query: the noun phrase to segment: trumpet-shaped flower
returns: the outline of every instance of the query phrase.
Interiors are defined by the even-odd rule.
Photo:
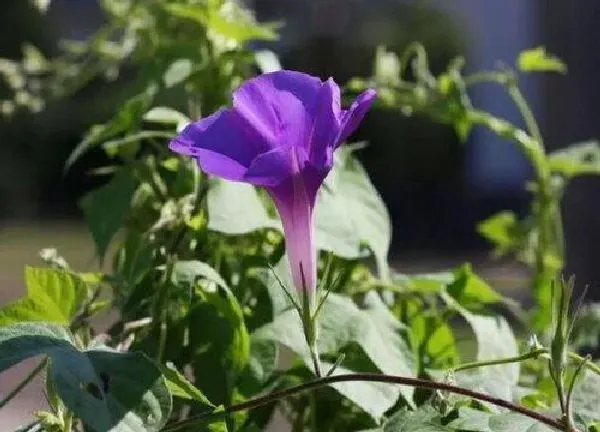
[[[324,82],[315,77],[294,71],[280,71],[256,77],[246,82],[234,92],[232,108],[222,109],[211,115],[187,126],[170,144],[170,149],[178,153],[194,157],[202,170],[208,174],[234,181],[244,182],[265,188],[273,199],[282,221],[292,276],[297,289],[302,290],[312,299],[316,290],[316,247],[314,241],[314,208],[318,189],[333,166],[333,152],[357,127],[374,100],[375,92],[370,89],[361,94],[348,109],[341,109],[339,88],[332,78]]]

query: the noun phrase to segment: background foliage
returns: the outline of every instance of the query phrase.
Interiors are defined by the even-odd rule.
[[[137,70],[136,87],[110,120],[92,127],[67,161],[67,170],[87,152],[102,149],[110,163],[92,171],[104,184],[88,193],[80,202],[104,272],[79,273],[54,250],[41,251],[47,266],[26,268],[27,296],[0,309],[0,371],[41,353],[47,357],[30,375],[44,370],[49,411],[36,412],[36,421],[21,430],[71,431],[264,430],[277,409],[295,430],[464,431],[547,430],[537,421],[472,398],[427,388],[368,381],[344,381],[269,402],[251,411],[228,411],[261,395],[300,384],[312,378],[311,363],[300,322],[279,283],[291,286],[280,222],[264,193],[249,186],[206,177],[191,160],[174,156],[165,145],[184,125],[229,103],[231,91],[252,75],[281,67],[272,52],[248,50],[248,41],[275,39],[277,24],[258,24],[247,10],[230,0],[141,2],[104,1],[108,23],[87,43],[65,43],[62,55],[45,59],[33,46],[25,47],[23,63],[3,60],[0,71],[13,86],[12,108],[40,109],[54,98],[67,97],[99,74],[115,79],[126,67]],[[540,48],[522,52],[515,67],[464,75],[459,57],[441,75],[431,73],[423,46],[414,43],[401,56],[379,48],[372,77],[352,79],[347,92],[376,86],[381,109],[398,110],[409,116],[419,113],[452,127],[463,140],[474,127],[486,127],[519,148],[531,162],[535,175],[527,187],[534,199],[525,219],[505,211],[481,223],[478,231],[494,244],[497,255],[512,254],[532,267],[533,310],[523,310],[476,275],[468,263],[452,270],[409,275],[396,272],[387,262],[392,228],[386,208],[356,156],[362,146],[348,144],[337,152],[335,166],[320,193],[317,206],[317,241],[320,252],[319,281],[331,291],[319,318],[319,352],[331,374],[372,373],[447,382],[517,403],[551,416],[565,415],[579,430],[598,428],[598,366],[576,353],[583,347],[597,346],[598,306],[587,305],[576,322],[568,311],[573,285],[560,279],[564,258],[559,201],[571,178],[600,171],[600,148],[593,142],[578,144],[558,153],[546,154],[538,126],[518,88],[519,74],[541,71],[565,72],[566,66]],[[523,114],[527,131],[471,105],[468,89],[485,81],[504,86]],[[92,325],[94,316],[116,310],[118,318],[103,332]]]

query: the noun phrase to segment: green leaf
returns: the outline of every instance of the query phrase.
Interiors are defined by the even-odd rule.
[[[570,345],[578,351],[582,348],[596,347],[600,345],[600,303],[596,302],[597,303],[589,303],[581,306],[578,312],[576,321],[574,319],[570,341]]]
[[[250,337],[250,356],[248,364],[248,370],[256,381],[263,384],[269,379],[276,370],[278,362],[278,352],[277,345],[273,342]]]
[[[397,273],[392,275],[392,281],[401,285],[407,289],[417,291],[424,293],[439,293],[444,288],[455,281],[456,277],[455,273],[451,272],[441,272],[437,273],[417,274],[406,275]]]
[[[192,74],[193,68],[192,62],[188,59],[179,59],[170,64],[170,65],[164,74],[163,79],[166,89],[177,85],[184,81]]]
[[[318,321],[319,327],[318,349],[321,354],[337,355],[342,348],[352,343],[357,343],[377,369],[386,374],[409,376],[414,376],[415,370],[412,352],[401,335],[404,329],[401,323],[390,313],[377,294],[370,293],[366,296],[361,309],[348,298],[332,293],[325,302]],[[392,406],[401,394],[408,403],[412,404],[413,388],[404,386],[376,385],[374,383],[348,382],[331,385],[378,421],[386,410]],[[303,335],[301,323],[296,310],[288,310],[277,316],[272,323],[257,330],[254,337],[261,339],[274,340],[288,347],[301,357],[307,365],[311,367],[310,355]],[[336,369],[336,374],[349,370],[342,365]]]
[[[515,431],[524,432],[550,432],[554,430],[536,420],[517,413],[512,412],[497,414],[477,410],[467,407],[461,407],[459,410],[459,417],[447,425],[453,429],[469,432],[511,432]]]
[[[420,407],[415,411],[411,411],[404,407],[387,420],[383,426],[382,431],[385,432],[441,432],[452,431],[453,429],[442,424],[442,417],[440,413],[431,406],[425,405]]]
[[[374,76],[378,83],[387,86],[396,86],[400,83],[401,67],[399,59],[396,53],[389,51],[384,46],[378,46],[375,53]]]
[[[255,188],[247,184],[235,182],[231,182],[213,177],[210,181],[207,197],[208,215],[208,228],[221,233],[235,235],[247,234],[260,229],[269,228],[281,229],[280,222],[270,217]]]
[[[0,327],[12,324],[18,322],[27,322],[44,321],[65,324],[65,319],[61,312],[44,304],[25,297],[23,297],[12,302],[0,309]]]
[[[252,40],[274,40],[278,37],[274,31],[278,24],[257,24],[249,12],[238,5],[229,3],[228,12],[227,16],[221,9],[212,5],[201,5],[169,4],[164,6],[167,11],[173,15],[178,17],[195,21],[208,29],[236,42],[243,43]]]
[[[220,287],[213,291],[202,291],[202,296],[194,305],[189,314],[190,337],[190,345],[193,349],[195,383],[214,404],[232,404],[233,385],[245,369],[250,359],[250,338],[244,322],[243,312],[239,303],[229,289]]]
[[[165,366],[161,366],[161,370],[165,378],[167,386],[172,395],[184,399],[196,401],[208,407],[214,408],[214,406],[203,393],[187,380],[187,378],[176,369],[175,366],[169,363]]]
[[[567,72],[567,66],[557,57],[547,53],[544,47],[540,46],[528,50],[522,51],[519,55],[517,61],[517,66],[520,71],[525,72],[545,71],[552,72],[558,72],[564,74]]]
[[[80,202],[84,215],[95,242],[98,254],[102,260],[104,257],[107,249],[112,239],[122,226],[130,210],[130,204],[134,194],[136,185],[136,180],[131,169],[120,169],[107,184],[89,193]]]
[[[454,271],[455,279],[452,283],[447,286],[447,292],[462,306],[469,310],[479,308],[483,305],[498,303],[503,300],[503,296],[494,290],[484,281],[473,272],[470,264],[464,264]]]
[[[171,125],[175,125],[177,132],[179,132],[184,129],[185,126],[191,122],[190,118],[178,111],[171,108],[167,107],[158,106],[153,108],[149,111],[143,116],[144,120],[148,122],[164,124]]]
[[[330,251],[339,256],[347,258],[358,258],[364,256],[364,245],[368,246],[375,256],[380,277],[384,279],[389,278],[389,267],[387,261],[387,256],[391,239],[391,224],[388,212],[380,196],[372,184],[365,170],[353,154],[355,147],[345,146],[337,150],[334,168],[325,181],[317,200],[316,209],[316,240],[319,248]]]
[[[600,376],[588,370],[582,373],[583,377],[575,383],[572,402],[574,411],[587,423],[595,423],[600,422]]]
[[[102,147],[109,158],[113,158],[127,154],[135,154],[138,150],[141,141],[151,139],[160,139],[162,140],[174,138],[175,134],[171,132],[147,130],[129,134],[121,138],[112,139],[103,142]]]
[[[441,296],[448,305],[458,311],[470,326],[474,333],[477,341],[477,353],[476,360],[481,361],[513,357],[519,355],[517,342],[513,332],[505,318],[499,315],[493,316],[480,315],[472,313],[458,304],[454,299],[450,299],[448,295],[444,294]],[[456,378],[461,385],[508,400],[513,400],[519,376],[520,367],[518,363],[489,366],[479,369],[474,373],[466,371],[457,373]]]
[[[45,321],[67,325],[79,310],[87,297],[87,287],[85,283],[79,276],[62,269],[26,267],[25,275],[27,290],[27,296],[16,301],[0,309],[0,325],[6,325],[20,321]]]
[[[44,323],[22,323],[0,328],[0,372],[30,357],[44,354],[49,357],[48,375],[55,385],[57,393],[68,408],[79,418],[92,429],[113,432],[159,432],[168,420],[172,406],[171,398],[163,377],[158,368],[141,353],[122,353],[105,350],[93,350],[81,351],[76,348],[68,332],[61,326]]]
[[[40,12],[45,13],[47,10],[50,4],[51,0],[32,0],[32,2],[35,6]]]
[[[417,351],[422,364],[421,371],[429,368],[447,369],[459,362],[459,357],[453,331],[448,325],[440,316],[435,314],[415,313],[410,321],[411,329],[411,334],[414,340],[413,345],[417,347]]]
[[[278,71],[282,69],[282,67],[277,56],[273,51],[267,50],[257,50],[254,54],[257,65],[262,73],[269,73]]]
[[[580,143],[573,144],[566,148],[552,152],[549,156],[550,167],[553,172],[564,176],[569,179],[576,176],[592,174],[600,174],[600,146],[597,141],[588,141]]]
[[[502,211],[477,224],[477,231],[487,240],[494,245],[494,252],[497,256],[501,256],[512,251],[517,252],[523,243],[525,238],[526,232],[521,226],[514,212],[510,211]]]
[[[84,138],[77,146],[70,155],[65,164],[65,169],[70,169],[75,162],[85,153],[99,144],[123,132],[127,131],[130,133],[134,132],[141,120],[143,115],[147,110],[156,93],[156,88],[150,85],[146,90],[139,94],[134,96],[125,102],[122,107],[110,121],[101,125],[94,125],[88,132]]]
[[[72,318],[81,307],[87,297],[88,292],[86,284],[78,275],[59,269],[26,267],[25,274],[28,298],[56,307],[67,319]]]
[[[193,261],[179,261],[174,265],[171,277],[172,282],[176,285],[183,284],[190,286],[194,285],[194,284],[198,278],[202,278],[214,283],[223,288],[229,290],[227,284],[216,270],[204,262],[192,260]]]
[[[250,354],[248,363],[246,368],[240,379],[239,385],[237,387],[241,394],[247,398],[251,398],[257,394],[262,392],[267,382],[275,372],[278,366],[279,352],[277,343],[270,340],[262,339],[250,336]]]

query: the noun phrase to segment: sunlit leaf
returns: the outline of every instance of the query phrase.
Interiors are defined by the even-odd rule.
[[[270,217],[255,188],[247,184],[212,178],[210,182],[207,198],[208,214],[208,228],[212,230],[227,234],[245,234],[264,228],[281,228],[280,222]]]
[[[461,266],[454,272],[455,280],[447,286],[448,293],[454,297],[460,305],[468,309],[480,309],[482,305],[497,303],[503,301],[503,296],[494,290],[483,280],[473,272],[469,263]]]
[[[316,207],[316,241],[319,248],[330,251],[339,256],[349,258],[365,257],[365,245],[372,251],[376,259],[378,270],[383,279],[389,278],[389,269],[387,258],[391,237],[391,224],[389,215],[381,197],[372,184],[365,170],[353,154],[354,146],[344,146],[337,150],[335,166],[327,178],[318,196]]]
[[[166,89],[177,85],[183,82],[192,74],[193,68],[192,62],[188,59],[178,59],[172,63],[163,75],[163,79]]]
[[[194,5],[190,4],[175,4],[173,3],[165,5],[165,9],[169,11],[172,15],[194,21],[217,33],[222,36],[230,39],[239,43],[243,43],[252,40],[273,40],[277,38],[275,31],[277,24],[260,24],[256,23],[247,11],[232,2],[228,2],[224,7],[217,8],[210,4],[206,5],[198,4]]]
[[[168,107],[159,106],[153,108],[144,115],[144,120],[148,122],[158,123],[165,124],[174,124],[178,133],[191,121],[187,116],[176,110]]]
[[[178,261],[173,268],[171,279],[174,284],[183,284],[192,285],[200,278],[213,282],[223,288],[228,289],[227,283],[225,282],[217,271],[209,265],[203,262],[193,260],[195,261]]]
[[[588,141],[580,143],[573,144],[563,149],[551,153],[549,157],[550,162],[550,166],[553,172],[564,176],[570,178],[581,175],[596,174],[600,174],[600,146],[597,141]]]
[[[552,72],[567,73],[567,66],[557,57],[547,53],[545,48],[541,46],[523,51],[518,55],[517,64],[518,69],[524,72],[547,71]]]
[[[279,71],[282,67],[277,56],[273,51],[267,50],[259,50],[254,53],[256,62],[262,73],[267,73]]]
[[[160,368],[165,378],[167,386],[172,395],[184,399],[193,400],[208,407],[214,407],[202,392],[198,389],[181,373],[172,364],[168,364]]]
[[[331,294],[325,304],[319,320],[319,335],[318,346],[321,353],[335,355],[344,347],[351,343],[358,344],[373,364],[383,373],[395,375],[414,376],[414,365],[412,353],[402,335],[404,328],[390,313],[377,294],[371,293],[366,296],[364,305],[361,309],[349,299],[339,295]],[[401,394],[408,403],[412,404],[413,388],[404,386],[376,385],[372,383],[350,382],[331,385],[378,421],[386,410],[390,408]],[[296,310],[288,310],[276,317],[274,322],[256,331],[255,337],[278,341],[292,350],[302,358],[312,370],[310,356],[302,331],[302,326]],[[338,368],[335,373],[342,373],[348,368]]]
[[[516,338],[510,326],[504,317],[500,315],[491,316],[472,313],[457,303],[455,299],[450,299],[448,295],[442,295],[443,300],[464,318],[470,326],[475,336],[477,343],[477,349],[476,360],[481,361],[513,357],[519,354]],[[519,363],[510,363],[481,368],[474,372],[466,371],[457,373],[456,378],[460,384],[508,400],[512,400],[518,382],[520,369]]]
[[[77,275],[61,269],[27,267],[25,275],[27,290],[27,296],[7,305],[0,310],[0,325],[6,325],[21,321],[40,321],[53,322],[68,325],[87,297],[87,287],[84,281]]]
[[[504,211],[495,214],[477,225],[477,230],[480,234],[494,245],[496,255],[501,256],[512,251],[517,251],[523,241],[523,238],[526,233],[521,226],[514,212],[510,211]]]

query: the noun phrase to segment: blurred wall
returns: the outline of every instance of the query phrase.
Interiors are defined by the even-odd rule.
[[[598,42],[600,35],[600,3],[596,0],[581,0],[569,2],[554,0],[540,2],[541,31],[544,43],[568,64],[568,76],[548,75],[545,81],[545,97],[543,126],[550,148],[560,148],[568,144],[593,138],[600,139],[600,55],[598,49]],[[567,243],[567,274],[575,274],[580,288],[586,284],[590,285],[589,296],[600,301],[600,188],[600,177],[588,177],[575,180],[569,187],[563,202],[563,210]]]

